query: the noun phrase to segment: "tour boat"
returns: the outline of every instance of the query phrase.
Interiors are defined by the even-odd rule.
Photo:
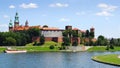
[[[26,53],[28,51],[26,50],[14,50],[10,48],[7,48],[7,50],[5,50],[5,53]]]

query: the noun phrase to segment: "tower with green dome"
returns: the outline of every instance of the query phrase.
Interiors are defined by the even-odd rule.
[[[19,25],[19,17],[17,11],[16,13],[14,23],[14,27],[18,27]]]
[[[13,31],[13,27],[12,20],[10,20],[9,25],[9,31]]]

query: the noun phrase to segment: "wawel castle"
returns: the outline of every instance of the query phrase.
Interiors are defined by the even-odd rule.
[[[46,25],[42,26],[39,25],[35,26],[29,26],[29,22],[27,21],[26,21],[24,26],[21,26],[19,22],[19,17],[17,12],[15,15],[14,26],[11,19],[9,25],[9,31],[17,32],[20,31],[27,30],[31,28],[37,28],[41,30],[41,34],[45,37],[45,41],[50,41],[59,42],[63,42],[63,34],[62,36],[63,31],[67,30],[71,29],[69,30],[78,31],[76,32],[81,34],[84,33],[82,34],[86,33],[86,30],[81,30],[77,28],[72,28],[72,26],[68,25],[69,26],[65,26],[65,29],[61,29],[53,27],[50,27]],[[71,38],[71,42],[74,42],[72,41],[77,40],[79,44],[81,42],[79,37],[75,38]],[[33,41],[38,40],[41,38],[35,37],[34,36]],[[94,32],[95,29],[93,27],[89,29],[91,30],[89,31]]]

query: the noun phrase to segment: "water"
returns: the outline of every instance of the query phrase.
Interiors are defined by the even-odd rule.
[[[70,52],[41,52],[37,53],[28,53],[14,54],[10,54],[0,53],[0,68],[120,68],[120,67],[109,65],[104,64],[96,62],[91,60],[91,57],[95,55],[111,54],[120,54],[120,52],[78,52],[74,53]]]

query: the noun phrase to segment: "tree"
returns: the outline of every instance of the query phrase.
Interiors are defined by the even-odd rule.
[[[70,39],[67,37],[63,37],[63,47],[65,45],[66,46],[70,46]]]
[[[88,38],[89,38],[89,34],[90,36],[89,31],[90,30],[86,30],[85,37]]]
[[[62,34],[64,37],[68,37],[68,31],[66,30],[62,32]]]
[[[94,32],[90,32],[90,37],[93,38],[94,38]]]
[[[6,46],[16,46],[16,40],[15,39],[11,37],[7,37],[5,41],[4,42]]]
[[[110,48],[113,49],[114,49],[114,45],[113,47],[114,43],[114,39],[112,38],[110,41]]]
[[[100,35],[97,40],[97,44],[100,45],[104,45],[105,44],[105,40],[104,36]]]
[[[45,42],[45,38],[42,34],[40,37],[40,43],[42,46]]]
[[[32,38],[35,37],[39,37],[41,34],[41,32],[39,28],[31,28],[29,29],[28,29],[27,33],[28,33],[30,38],[30,42],[32,42]]]
[[[75,31],[72,31],[72,36],[74,37],[78,37],[78,35],[77,31],[73,30]]]

